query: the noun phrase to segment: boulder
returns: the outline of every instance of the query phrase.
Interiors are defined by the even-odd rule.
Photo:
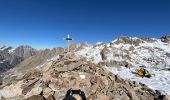
[[[26,99],[23,100],[45,100],[45,98],[43,96],[39,95],[34,95]]]
[[[164,100],[170,100],[170,96],[169,95],[165,95],[163,99]]]
[[[98,100],[110,100],[109,96],[108,96],[104,94],[98,94]]]
[[[45,98],[51,98],[51,97],[54,93],[54,91],[53,91],[48,87],[43,90],[43,95]],[[49,100],[50,100],[51,99],[49,99]]]
[[[55,100],[54,96],[52,94],[50,95],[45,99],[48,100]]]
[[[61,67],[56,67],[55,70],[59,72],[63,72],[70,71],[82,65],[82,62],[75,62],[77,63],[66,62],[71,64],[69,64]]]
[[[40,95],[41,94],[43,90],[42,87],[38,87],[40,86],[36,87],[35,87],[29,92],[25,95],[25,98],[28,98],[34,95]]]

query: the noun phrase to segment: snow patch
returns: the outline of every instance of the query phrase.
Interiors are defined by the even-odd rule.
[[[128,80],[129,79],[133,81],[135,81],[139,83],[140,82],[147,85],[150,88],[155,90],[159,90],[164,93],[168,93],[166,94],[170,95],[170,72],[168,71],[158,69],[150,68],[146,68],[148,71],[152,73],[152,77],[150,78],[145,78],[145,77],[143,78],[139,77],[135,74],[132,72],[136,72],[134,71],[138,68],[137,67],[131,68],[130,69],[123,67],[119,68],[109,67],[104,67],[113,73],[114,74],[119,76],[124,79]]]
[[[50,59],[53,61],[54,61],[58,60],[60,56],[58,55],[57,55],[52,58]]]
[[[77,57],[78,56],[82,56],[85,57],[89,60],[95,63],[96,64],[100,62],[101,60],[102,62],[102,59],[100,53],[103,49],[104,47],[104,45],[100,45],[100,46],[93,47],[93,46],[86,48],[76,52]]]
[[[105,43],[102,42],[97,42],[96,45],[101,45]]]
[[[84,75],[80,75],[81,80],[82,79],[85,79],[86,76]]]
[[[15,49],[16,48],[13,48],[9,50],[9,53],[13,53]]]

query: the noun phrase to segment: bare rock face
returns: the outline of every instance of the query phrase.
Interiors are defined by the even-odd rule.
[[[106,60],[107,59],[107,55],[110,54],[110,50],[105,46],[103,50],[102,50],[100,54],[102,58],[102,60]]]
[[[21,46],[19,47],[18,47],[11,53],[10,58],[7,58],[9,61],[11,65],[15,66],[24,60],[36,54],[36,50],[34,49],[30,46]]]
[[[21,46],[15,49],[11,48],[13,47],[2,46],[1,48],[0,46],[0,74],[1,74],[11,68],[12,68],[20,63],[24,60],[36,54],[36,50],[29,46]]]
[[[26,99],[23,100],[45,100],[45,98],[43,96],[39,95],[34,95]]]
[[[16,81],[12,84],[7,85],[0,89],[0,96],[7,99],[15,99],[20,97],[21,98],[17,100],[24,100],[22,99],[29,100],[42,100],[63,100],[65,97],[66,93],[70,88],[75,89],[79,89],[83,91],[85,93],[87,100],[154,100],[158,100],[161,96],[164,100],[164,96],[159,92],[152,90],[145,86],[145,85],[130,81],[121,79],[121,78],[116,75],[114,75],[110,72],[103,68],[83,59],[79,59],[74,56],[70,54],[69,55],[65,55],[63,58],[53,61],[51,66],[46,68],[38,68],[34,69],[31,71],[27,72],[21,80]],[[10,91],[14,91],[11,87],[15,86],[14,90],[15,88],[21,91],[16,93],[18,94],[10,94]],[[3,94],[5,90],[7,94]],[[77,98],[76,95],[75,98]]]
[[[121,43],[126,44],[132,44],[137,46],[138,45],[140,44],[138,43],[143,43],[143,40],[138,38],[137,39],[133,39],[126,36],[123,36],[119,37],[117,41],[114,43],[119,44]]]
[[[126,36],[122,36],[120,37],[119,37],[115,43],[118,44],[122,43],[123,44],[129,44],[137,46],[141,43],[148,42],[146,43],[151,43],[156,41],[156,40],[149,38],[131,38]]]
[[[140,38],[144,41],[150,43],[157,41],[156,40],[149,38]]]
[[[34,49],[30,46],[21,46],[15,49],[13,54],[15,55],[19,55],[18,56],[23,58],[24,59],[25,59],[36,54],[36,50]]]

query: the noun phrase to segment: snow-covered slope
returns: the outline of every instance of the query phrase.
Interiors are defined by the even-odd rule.
[[[129,69],[124,67],[120,68],[106,67],[106,68],[114,74],[117,75],[119,75],[121,78],[129,80],[127,79],[129,79],[133,81],[134,81],[145,84],[146,85],[150,88],[152,89],[161,91],[163,93],[168,93],[166,94],[170,95],[170,71],[163,70],[152,68],[145,68],[152,73],[152,77],[150,78],[145,78],[139,77],[136,75],[132,73],[135,72],[135,71],[137,67],[129,68]]]
[[[170,42],[161,39],[157,39],[151,38],[152,39],[146,38],[141,38],[121,37],[109,43],[105,44],[101,44],[87,47],[81,50],[77,51],[76,55],[85,57],[89,60],[92,61],[97,64],[103,62],[101,63],[105,63],[107,68],[112,72],[119,75],[123,78],[132,80],[143,83],[152,88],[153,89],[155,89],[163,91],[169,94],[170,96],[170,89],[166,89],[170,87],[170,78],[169,80],[170,74],[170,70],[169,72],[170,66]],[[154,74],[154,76],[150,79],[137,77],[136,75],[131,72],[138,68],[139,65],[144,65],[150,72]],[[127,64],[128,64],[130,68],[130,69],[123,67]]]
[[[86,57],[91,60],[95,63],[97,64],[98,63],[101,61],[102,61],[102,59],[100,55],[101,50],[104,48],[104,45],[102,45],[98,46],[94,47],[96,46],[90,46],[85,48],[78,51],[77,52],[76,54]]]

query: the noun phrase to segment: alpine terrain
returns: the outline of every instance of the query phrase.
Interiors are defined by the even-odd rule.
[[[84,94],[79,92],[80,95],[85,95],[87,100],[170,100],[170,36],[164,36],[159,39],[153,38],[142,38],[122,36],[109,43],[98,42],[94,46],[87,43],[72,43],[69,47],[69,52],[66,52],[67,48],[58,48],[41,50],[37,50],[32,48],[28,46],[23,46],[13,49],[12,47],[2,46],[0,48],[0,71],[1,75],[0,90],[0,99],[3,100],[62,100],[68,96],[67,92],[69,89],[76,90],[80,90],[84,92]],[[74,98],[81,100],[79,95],[74,95]],[[144,70],[145,74],[141,74],[139,69],[144,69]],[[146,73],[149,73],[149,77],[145,77]]]

